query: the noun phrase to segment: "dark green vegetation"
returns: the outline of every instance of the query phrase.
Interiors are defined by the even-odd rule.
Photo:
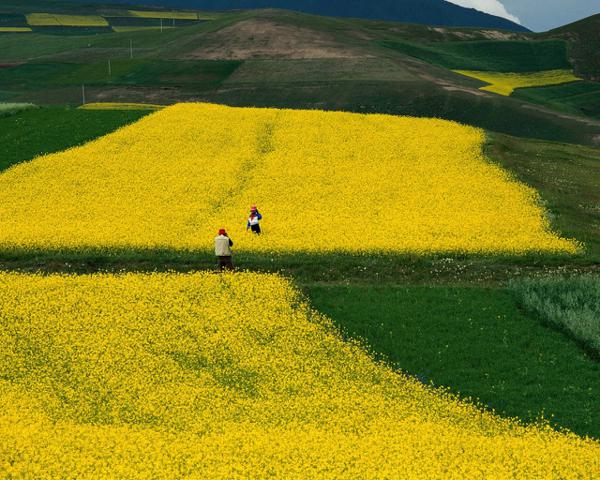
[[[581,81],[562,85],[534,88],[518,89],[513,93],[513,97],[528,101],[571,114],[588,116],[596,119],[600,119],[600,83]]]
[[[51,153],[59,151],[82,144],[95,138],[111,132],[124,125],[134,121],[149,113],[137,111],[94,111],[60,108],[42,108],[23,111],[10,115],[0,116],[0,143],[2,150],[0,157],[0,171],[20,162],[30,160],[39,155]]]
[[[567,41],[559,40],[529,41],[523,40],[501,41],[479,41],[459,41],[430,43],[426,44],[419,43],[384,41],[382,45],[431,63],[453,70],[477,70],[499,72],[527,72],[563,69],[570,69],[571,66],[567,58]]]
[[[568,41],[570,47],[569,55],[574,65],[576,74],[589,80],[600,81],[600,55],[597,54],[600,50],[600,36],[597,34],[600,29],[600,13],[593,16],[565,26],[556,29],[541,35],[542,38],[561,38]]]
[[[160,84],[166,86],[176,86],[184,83],[199,91],[216,89],[242,62],[230,61],[217,61],[205,60],[191,61],[136,59],[132,60],[116,59],[110,61],[110,72],[108,61],[95,61],[87,63],[28,63],[5,69],[0,78],[0,90],[17,89],[25,92],[46,87],[81,87],[82,83],[88,86],[109,85],[135,85],[144,86]]]
[[[567,108],[565,102],[508,98],[477,90],[484,83],[454,73],[435,64],[464,68],[524,71],[532,69],[569,68],[573,43],[567,38],[483,29],[436,27],[375,21],[321,17],[285,11],[263,10],[221,14],[216,19],[171,29],[91,35],[5,34],[0,39],[0,101],[79,105],[81,101],[81,83],[87,86],[87,101],[146,102],[168,104],[183,101],[205,101],[240,106],[252,106],[329,109],[445,118],[516,136],[590,145],[600,145],[600,122],[583,116],[581,112],[593,116],[577,106]],[[53,8],[40,0],[26,6],[10,0],[0,0],[0,16],[24,14],[26,9],[72,13],[76,3],[53,4]],[[125,7],[85,5],[77,13],[100,13],[117,20]],[[591,88],[584,102],[594,104],[600,95]],[[555,108],[561,108],[563,116],[557,116]]]
[[[580,344],[596,359],[600,361],[600,277],[588,276],[566,278],[556,277],[536,278],[511,282],[511,288],[516,292],[523,307],[540,317],[542,321],[564,332]]]
[[[524,314],[517,307],[515,298],[506,291],[484,288],[371,286],[355,285],[350,286],[312,285],[305,289],[314,307],[329,316],[347,335],[364,339],[376,354],[398,368],[418,376],[423,382],[446,387],[463,397],[473,397],[502,414],[535,421],[543,414],[553,425],[568,428],[578,433],[600,437],[600,418],[597,400],[600,393],[600,365],[559,332],[546,328],[535,319]]]
[[[26,20],[25,15],[4,13],[0,17],[0,27],[27,27],[28,25]]]
[[[0,117],[11,115],[19,111],[34,108],[38,108],[34,104],[26,103],[0,103]]]

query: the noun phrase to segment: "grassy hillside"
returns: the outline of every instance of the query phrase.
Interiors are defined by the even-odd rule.
[[[291,10],[324,16],[372,19],[432,25],[440,25],[504,29],[514,31],[528,31],[526,27],[501,17],[495,16],[470,8],[464,8],[453,3],[442,0],[374,0],[368,3],[358,0],[331,0],[324,2],[309,0],[151,0],[146,3],[171,8],[203,9],[221,11],[229,10],[274,8]],[[135,0],[119,0],[120,3],[136,3]],[[91,0],[102,4],[104,0]]]
[[[281,11],[256,11],[227,14],[213,20],[162,31],[152,30],[92,35],[0,34],[0,101],[11,101],[78,105],[81,101],[81,84],[86,84],[88,101],[118,101],[168,104],[180,101],[201,100],[233,105],[331,109],[361,112],[376,112],[446,118],[513,135],[593,145],[599,142],[600,125],[577,116],[581,110],[563,110],[565,116],[557,117],[552,110],[556,102],[547,102],[533,107],[528,100],[500,98],[477,90],[484,83],[458,75],[411,55],[401,49],[411,44],[421,52],[440,54],[447,66],[465,65],[477,69],[521,70],[535,62],[536,68],[563,66],[567,60],[564,40],[526,41],[527,35],[468,29],[433,28],[413,25],[320,17]]]
[[[582,77],[596,82],[600,81],[600,56],[597,54],[600,49],[600,39],[598,33],[600,29],[600,13],[569,25],[564,26],[541,35],[540,38],[560,38],[566,40],[569,44],[569,56],[575,68],[576,73]]]
[[[535,88],[519,89],[512,95],[517,98],[548,107],[571,114],[588,116],[596,119],[600,119],[600,83],[584,81],[565,85],[549,86]]]
[[[499,72],[528,72],[550,70],[567,69],[571,67],[567,57],[567,45],[565,41],[559,40],[551,40],[533,41],[517,40],[497,41],[489,40],[487,41],[468,41],[438,42],[426,44],[418,43],[383,41],[382,45],[431,63],[453,70],[477,70]]]

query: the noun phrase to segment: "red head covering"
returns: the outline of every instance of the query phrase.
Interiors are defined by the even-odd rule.
[[[226,230],[224,229],[220,229],[219,231],[219,235],[224,235],[226,234]]]
[[[256,205],[252,205],[250,210],[253,211],[251,212],[257,211],[257,207]]]

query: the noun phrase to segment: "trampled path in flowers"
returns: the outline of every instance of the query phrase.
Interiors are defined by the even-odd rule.
[[[313,311],[287,280],[275,275],[244,273],[219,275],[211,274],[34,275],[1,273],[0,282],[0,476],[26,478],[307,478],[593,478],[600,475],[600,443],[538,426],[523,426],[482,411],[374,362],[360,345],[343,341],[328,319]]]
[[[514,180],[507,172],[489,162],[482,154],[484,131],[442,120],[329,112],[225,107],[205,104],[178,104],[155,113],[130,126],[78,148],[39,158],[0,174],[0,250],[157,249],[211,251],[213,237],[220,227],[228,228],[239,250],[258,252],[447,253],[523,254],[533,252],[577,252],[579,245],[552,232],[536,191]],[[258,204],[264,216],[264,235],[258,239],[244,233],[249,205]]]

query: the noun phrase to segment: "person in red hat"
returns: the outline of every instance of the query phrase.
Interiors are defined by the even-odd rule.
[[[258,210],[257,205],[252,205],[250,210],[250,214],[247,223],[247,231],[250,230],[256,235],[260,235],[261,233],[260,221],[262,220],[262,216]]]
[[[225,229],[220,229],[217,236],[215,238],[215,254],[217,258],[217,264],[220,271],[227,270],[233,270],[232,253],[231,247],[233,247],[233,241],[229,237]]]

